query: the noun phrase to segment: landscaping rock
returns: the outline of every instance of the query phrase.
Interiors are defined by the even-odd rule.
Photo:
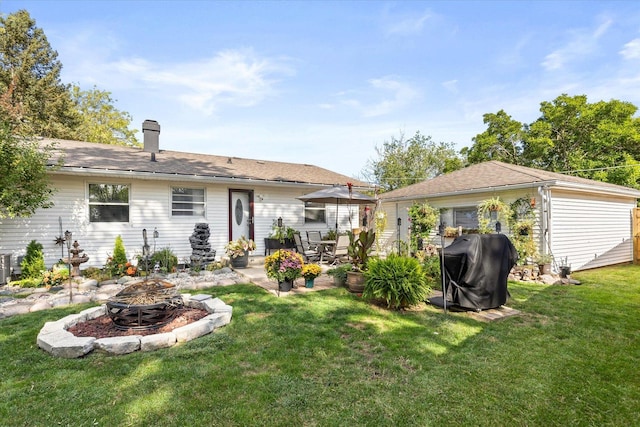
[[[89,291],[94,290],[98,288],[98,284],[97,280],[93,279],[89,279],[82,282],[78,285],[78,290],[82,292],[85,291]]]
[[[195,322],[176,329],[173,332],[175,335],[178,343],[190,341],[194,339],[212,332],[215,326],[208,318],[204,318]]]
[[[132,336],[113,337],[97,339],[94,343],[94,347],[112,354],[118,355],[131,353],[140,349],[142,336],[136,335]]]
[[[40,301],[36,301],[33,305],[32,304],[29,310],[30,312],[34,312],[52,308],[53,307],[51,303],[49,301],[45,300],[38,300]]]
[[[141,337],[140,344],[140,351],[151,351],[163,348],[167,348],[173,346],[177,340],[176,335],[172,332],[165,333],[155,334]]]

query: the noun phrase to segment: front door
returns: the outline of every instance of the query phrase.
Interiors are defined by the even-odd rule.
[[[248,190],[229,189],[229,240],[235,240],[243,236],[249,239],[253,239],[253,190]]]

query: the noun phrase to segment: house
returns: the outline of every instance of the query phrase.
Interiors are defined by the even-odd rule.
[[[82,266],[102,267],[113,250],[116,236],[121,235],[130,260],[141,253],[144,242],[142,231],[146,229],[151,250],[169,247],[178,257],[180,263],[188,259],[192,251],[189,240],[196,223],[208,223],[211,234],[209,240],[219,259],[227,242],[243,235],[256,241],[258,255],[264,251],[264,239],[271,233],[274,222],[281,216],[285,225],[301,231],[316,230],[325,232],[334,227],[337,215],[340,228],[349,226],[349,214],[358,216],[357,207],[305,203],[295,198],[320,189],[349,182],[359,189],[370,188],[367,183],[309,164],[279,162],[161,150],[159,141],[160,127],[156,121],[147,120],[143,124],[143,149],[75,141],[55,140],[59,154],[64,156],[64,166],[51,171],[51,182],[55,190],[52,208],[38,210],[32,217],[23,219],[7,219],[0,221],[0,252],[12,254],[12,266],[16,267],[18,256],[24,255],[27,244],[34,239],[44,246],[45,263],[49,267],[66,255],[66,248],[55,244],[57,237],[68,229],[90,260]]]
[[[633,258],[632,216],[640,195],[640,191],[617,185],[495,161],[488,161],[402,188],[381,194],[382,208],[389,219],[384,235],[388,245],[392,246],[396,240],[407,241],[408,221],[407,208],[415,202],[426,202],[441,210],[441,222],[448,226],[470,228],[477,228],[478,223],[476,206],[482,201],[496,196],[508,204],[520,199],[528,200],[536,219],[533,234],[539,253],[553,255],[556,268],[565,261],[575,271],[620,263],[631,262]]]

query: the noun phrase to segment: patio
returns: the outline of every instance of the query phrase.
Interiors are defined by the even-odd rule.
[[[278,283],[268,278],[264,269],[264,256],[253,256],[249,258],[248,267],[235,269],[234,271],[245,278],[252,283],[265,289],[271,293],[277,295],[278,293]],[[296,279],[295,284],[297,287],[292,288],[290,292],[280,292],[279,296],[285,296],[328,289],[336,287],[332,277],[327,275],[326,272],[332,266],[321,265],[322,270],[322,274],[314,280],[314,288],[305,288],[303,278]]]

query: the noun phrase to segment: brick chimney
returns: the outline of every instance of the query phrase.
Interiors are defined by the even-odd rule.
[[[143,151],[153,153],[159,153],[159,142],[160,126],[157,121],[153,120],[145,120],[142,125],[143,137]]]

